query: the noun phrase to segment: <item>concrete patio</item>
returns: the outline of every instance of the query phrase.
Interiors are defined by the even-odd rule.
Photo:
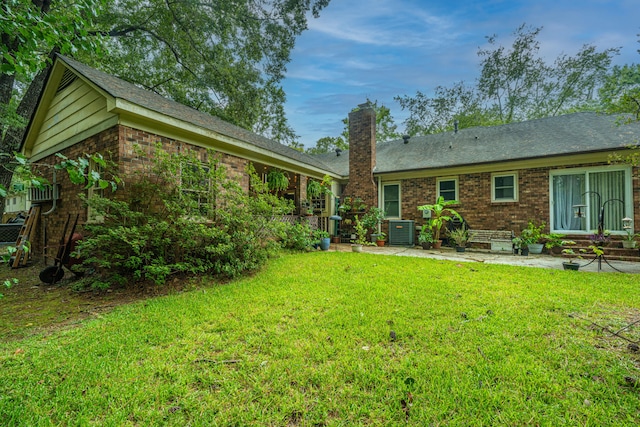
[[[492,264],[504,264],[517,266],[559,269],[563,269],[562,263],[564,259],[559,256],[552,256],[544,254],[523,256],[506,253],[499,253],[476,249],[468,250],[464,252],[457,252],[452,248],[446,248],[425,250],[419,247],[384,246],[386,247],[368,246],[363,248],[363,252],[376,254],[419,257],[464,262],[474,262]],[[640,262],[617,261],[610,261],[610,266],[602,260],[601,267],[601,272],[617,272],[616,269],[623,273],[640,273]],[[580,271],[598,272],[598,260],[586,266],[594,258],[585,256],[583,260],[577,260],[581,264]],[[351,244],[336,244],[332,243],[329,251],[351,252]]]

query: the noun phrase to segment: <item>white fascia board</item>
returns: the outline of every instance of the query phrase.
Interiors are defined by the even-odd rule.
[[[569,166],[590,163],[600,163],[609,161],[609,156],[615,152],[619,152],[621,150],[611,150],[595,153],[587,153],[567,155],[560,155],[533,159],[464,165],[456,166],[393,172],[379,173],[373,175],[379,176],[385,181],[405,179],[432,177],[440,177],[464,174],[508,171],[549,167]]]

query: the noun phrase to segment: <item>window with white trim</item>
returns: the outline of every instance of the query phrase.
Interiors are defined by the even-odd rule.
[[[458,201],[458,178],[437,178],[437,197],[442,196],[445,201]]]
[[[495,174],[492,175],[492,202],[514,202],[518,201],[518,174],[514,172],[509,173]]]
[[[626,166],[604,166],[602,167],[567,169],[550,172],[550,182],[551,230],[562,233],[575,232],[590,233],[597,229],[600,210],[604,204],[604,225],[606,230],[622,232],[622,219],[626,216],[633,217],[633,210],[632,179],[631,168]],[[586,205],[582,210],[582,217],[576,217],[574,205]]]
[[[382,197],[382,203],[383,209],[387,218],[401,218],[400,200],[401,201],[400,187],[400,183],[390,183],[388,184],[383,184]]]

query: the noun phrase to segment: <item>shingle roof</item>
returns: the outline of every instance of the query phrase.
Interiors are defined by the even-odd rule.
[[[379,143],[376,148],[377,154],[375,173],[385,173],[513,161],[620,149],[632,144],[640,144],[640,122],[619,126],[616,120],[620,117],[589,112],[577,113],[491,127],[478,127],[432,135],[412,137],[407,145],[401,140]],[[313,156],[303,153],[203,112],[196,110],[143,89],[116,77],[87,66],[68,57],[58,56],[62,61],[113,97],[122,99],[145,108],[224,135],[313,167],[348,177],[349,150],[342,152],[341,156],[331,153]]]
[[[142,89],[121,79],[90,67],[65,56],[58,55],[58,58],[87,79],[115,98],[119,98],[148,109],[221,134],[269,151],[288,158],[295,162],[301,163],[330,172],[335,172],[332,166],[324,164],[320,158],[297,151],[291,148],[220,119],[216,117],[168,99],[147,90]]]
[[[432,169],[559,156],[620,149],[632,144],[640,144],[640,122],[623,125],[619,125],[617,120],[622,116],[600,114],[591,112],[577,113],[491,127],[479,127],[459,130],[456,134],[452,132],[431,135],[411,137],[407,145],[401,140],[379,143],[376,148],[376,164],[375,173],[384,173],[425,169]],[[329,164],[342,175],[348,175],[349,151],[344,151],[339,157],[334,153],[319,155],[323,162]]]

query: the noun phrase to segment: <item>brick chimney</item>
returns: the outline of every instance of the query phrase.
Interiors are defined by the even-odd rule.
[[[376,182],[374,181],[373,172],[376,162],[376,113],[369,102],[359,105],[357,110],[349,113],[349,181],[344,191],[343,196],[359,197],[369,206],[378,206],[378,194]]]

